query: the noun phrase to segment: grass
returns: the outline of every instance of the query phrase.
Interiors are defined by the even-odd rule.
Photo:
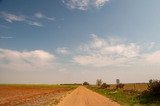
[[[141,92],[142,94],[142,90],[138,91],[131,90],[127,89],[129,90],[120,90],[110,89],[112,88],[108,89],[102,89],[95,86],[88,86],[88,88],[94,91],[107,97],[116,102],[117,102],[123,106],[160,106],[160,103],[158,102],[147,103],[143,103],[143,104],[139,102],[144,98],[140,98]],[[142,89],[144,89],[143,87]]]
[[[109,90],[103,89],[102,89],[95,87],[89,87],[89,89],[90,89],[107,97],[108,97],[114,101],[115,101],[121,104],[121,105],[132,106],[135,104],[138,104],[138,99],[137,101],[136,96],[139,94],[136,92],[129,92],[127,91],[125,92],[121,90],[115,90],[107,89]]]

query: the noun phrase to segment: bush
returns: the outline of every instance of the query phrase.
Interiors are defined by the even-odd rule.
[[[147,90],[143,92],[142,93],[139,97],[140,101],[140,103],[149,103],[156,102],[160,102],[160,80],[150,80],[148,86]]]
[[[160,80],[150,80],[148,86],[148,92],[149,92],[155,96],[160,96]]]
[[[84,82],[83,85],[89,85],[89,83],[88,82]]]
[[[110,87],[111,86],[105,83],[104,82],[101,86],[102,90],[103,89]]]
[[[118,88],[123,89],[124,88],[124,84],[121,83],[116,85],[116,89],[120,89]]]

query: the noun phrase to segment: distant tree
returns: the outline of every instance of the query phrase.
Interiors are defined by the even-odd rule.
[[[120,84],[120,80],[118,79],[116,79],[116,83],[117,85]]]
[[[149,84],[152,84],[153,80],[151,78],[149,81]]]
[[[85,81],[83,84],[84,85],[89,85],[89,83]]]
[[[97,79],[96,82],[96,84],[98,87],[102,85],[102,80],[101,79]]]
[[[120,83],[116,85],[116,89],[120,89],[118,88],[123,89],[124,88],[124,84]]]
[[[110,87],[111,86],[105,83],[104,82],[101,86],[101,88],[105,89],[106,88]]]

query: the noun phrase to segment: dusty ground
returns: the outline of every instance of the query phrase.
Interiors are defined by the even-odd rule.
[[[79,86],[79,87],[75,89],[72,93],[67,95],[58,105],[59,106],[120,106],[119,104],[103,96],[88,89],[82,86]]]
[[[66,92],[67,92],[71,89],[63,88],[56,88],[48,87],[50,88],[44,87],[23,87],[7,86],[0,86],[0,106],[52,106],[57,103],[58,103],[62,96],[64,96]]]

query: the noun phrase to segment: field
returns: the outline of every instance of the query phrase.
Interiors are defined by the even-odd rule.
[[[125,84],[124,89],[125,90],[130,90],[142,92],[142,91],[146,90],[148,85],[146,84],[148,83],[127,83],[129,84]],[[115,84],[111,84],[110,90],[111,89],[115,89],[116,87],[116,85]]]
[[[53,105],[58,103],[59,101],[67,92],[72,90],[78,86],[70,85],[0,85],[0,106],[32,106],[30,105],[39,106],[48,106]]]

